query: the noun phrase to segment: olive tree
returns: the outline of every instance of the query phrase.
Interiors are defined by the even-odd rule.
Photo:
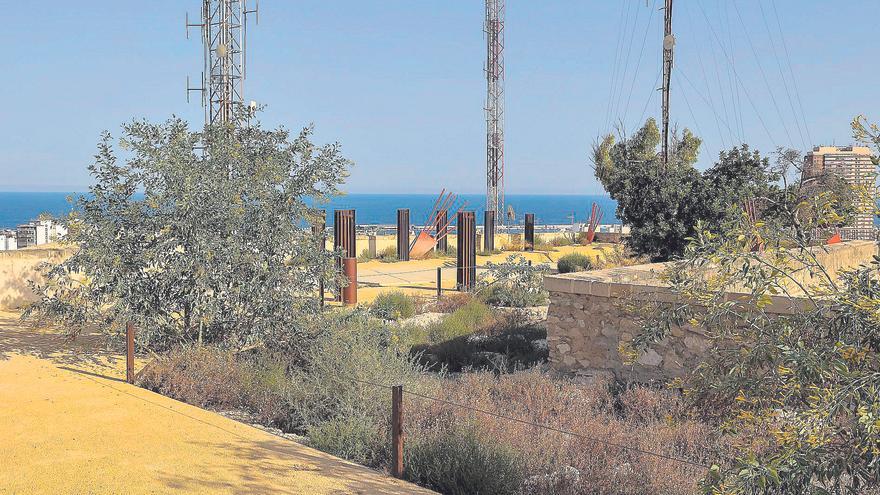
[[[643,331],[620,349],[631,360],[650,344],[680,334],[675,327],[702,328],[709,343],[701,363],[679,384],[698,414],[716,421],[734,450],[734,457],[721,457],[702,483],[706,494],[774,494],[778,493],[847,494],[880,492],[880,258],[837,274],[822,262],[826,237],[839,225],[852,204],[838,197],[834,189],[819,190],[805,196],[799,188],[786,186],[761,200],[765,210],[774,212],[757,221],[742,211],[731,213],[732,221],[719,230],[699,225],[683,257],[669,264],[663,277],[678,297],[675,301],[647,304]],[[857,139],[880,145],[880,132],[857,124]],[[795,160],[797,155],[784,152],[782,161]],[[756,239],[763,241],[764,251],[754,250]]]
[[[305,327],[302,323],[319,310],[315,290],[322,279],[334,284],[333,254],[320,248],[308,225],[317,213],[315,206],[338,192],[337,188],[346,175],[349,162],[341,156],[339,144],[317,146],[310,141],[311,127],[293,135],[283,128],[264,130],[252,112],[240,121],[206,126],[202,132],[193,132],[184,121],[176,117],[159,124],[137,121],[123,126],[118,142],[105,132],[92,165],[88,167],[94,181],[87,194],[75,198],[68,240],[79,248],[67,261],[46,268],[46,282],[34,287],[42,298],[27,311],[25,317],[57,319],[72,336],[91,324],[112,333],[120,331],[128,320],[137,324],[139,344],[157,348],[190,341],[216,342],[236,347],[264,344],[280,348],[295,347]]]

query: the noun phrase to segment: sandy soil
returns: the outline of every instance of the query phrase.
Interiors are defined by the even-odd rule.
[[[455,257],[450,257],[389,263],[375,260],[358,264],[358,279],[359,283],[358,300],[360,304],[367,304],[373,300],[377,294],[391,290],[397,290],[426,297],[434,297],[436,293],[436,269],[441,267],[441,287],[445,290],[453,290],[456,284]],[[530,260],[535,264],[546,263],[554,265],[560,257],[573,252],[583,253],[594,259],[601,254],[600,248],[607,245],[596,244],[589,246],[563,246],[554,251],[542,252],[505,252],[488,256],[477,256],[477,263],[479,267],[489,262],[497,263],[505,261],[511,254],[519,254]],[[478,268],[478,275],[482,272]]]
[[[124,383],[124,362],[119,353],[102,347],[103,340],[92,334],[69,344],[51,330],[23,328],[16,313],[0,312],[0,494],[44,494],[249,493],[309,494],[403,494],[433,493],[224,417]]]

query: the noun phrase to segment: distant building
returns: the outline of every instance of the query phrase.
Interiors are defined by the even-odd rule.
[[[845,147],[829,146],[817,146],[804,157],[803,179],[808,183],[826,174],[839,176],[852,185],[867,186],[872,193],[873,201],[861,206],[868,212],[857,214],[852,223],[841,233],[847,238],[876,240],[876,230],[874,226],[874,216],[873,212],[876,202],[876,167],[873,162],[871,148],[860,146],[849,146]]]
[[[19,225],[15,231],[17,248],[20,249],[31,246],[47,244],[51,242],[55,242],[63,238],[67,233],[67,229],[63,226],[51,220],[39,220],[30,222],[26,224]]]
[[[26,223],[18,226],[16,232],[18,250],[31,246],[36,245],[37,233],[37,229],[35,223]]]
[[[17,250],[17,234],[15,230],[0,230],[0,251]]]

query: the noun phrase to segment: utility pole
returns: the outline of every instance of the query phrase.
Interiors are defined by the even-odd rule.
[[[487,129],[487,192],[486,211],[496,211],[496,217],[504,221],[504,134],[503,130],[504,118],[504,59],[503,55],[504,43],[504,0],[485,0],[486,14],[484,29],[487,41],[487,61],[486,65],[487,91],[486,111]]]
[[[675,38],[672,32],[672,26],[673,0],[665,0],[664,15],[663,61],[662,113],[662,158],[664,167],[668,165],[669,129],[669,117],[670,85],[671,73],[673,65],[673,51],[675,43]]]
[[[205,124],[233,121],[236,109],[244,105],[244,82],[246,74],[246,42],[247,18],[249,14],[256,14],[258,23],[258,2],[253,10],[248,9],[247,0],[202,0],[201,23],[189,23],[188,12],[186,18],[186,32],[189,39],[189,27],[198,27],[201,31],[204,54],[204,64],[201,87],[191,87],[187,77],[187,100],[191,91],[199,91],[205,112]]]

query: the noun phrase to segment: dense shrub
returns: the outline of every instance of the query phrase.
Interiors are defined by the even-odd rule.
[[[525,473],[521,457],[509,447],[498,443],[495,438],[487,438],[479,428],[472,425],[460,424],[453,418],[433,432],[419,432],[425,434],[413,438],[405,452],[405,478],[422,485],[448,495],[495,494],[515,494],[523,484]]]
[[[286,374],[278,359],[256,356],[245,357],[210,347],[180,348],[159,359],[141,374],[141,383],[152,389],[198,405],[220,408],[244,407],[253,410],[255,398],[274,397],[285,405],[288,429],[307,434],[313,447],[381,469],[389,464],[389,389],[366,384],[404,384],[404,390],[438,398],[446,403],[406,395],[405,429],[407,436],[405,465],[407,478],[448,494],[479,493],[516,493],[526,495],[631,495],[635,494],[680,495],[695,493],[697,481],[706,474],[702,469],[619,447],[624,446],[707,463],[713,454],[728,452],[726,445],[717,443],[715,428],[692,419],[675,393],[642,387],[622,388],[599,382],[584,386],[534,369],[510,374],[466,373],[453,378],[423,374],[413,359],[388,346],[389,328],[361,313],[342,313],[319,323],[323,330],[303,355],[289,361],[290,372]],[[461,404],[526,422],[520,423],[452,405]],[[583,436],[571,436],[527,425],[540,423]],[[283,387],[276,387],[278,376],[286,376]]]
[[[444,313],[451,313],[463,306],[464,306],[474,299],[473,294],[466,292],[450,292],[445,294],[437,301],[432,303],[424,308],[429,311]]]
[[[546,345],[546,330],[538,325],[526,323],[515,323],[511,322],[506,324],[495,324],[489,329],[431,345],[415,345],[412,350],[428,368],[435,370],[444,369],[449,372],[458,372],[468,369],[487,369],[496,371],[509,372],[521,369],[525,369],[546,361],[548,357],[548,349]]]
[[[308,426],[306,432],[310,446],[315,448],[363,465],[380,466],[387,464],[390,457],[390,447],[388,439],[388,430],[384,423],[376,421],[380,418],[358,414],[355,410],[347,412],[324,422]]]
[[[409,318],[415,315],[417,306],[417,302],[415,298],[400,291],[391,291],[387,292],[383,292],[377,295],[370,307],[370,313],[378,318],[389,320],[396,320]]]
[[[387,246],[378,253],[378,259],[384,262],[395,262],[399,260],[396,246],[392,245],[391,246]]]
[[[287,381],[284,362],[280,358],[262,354],[250,357],[237,357],[230,351],[211,346],[181,346],[170,351],[147,365],[138,375],[138,385],[164,395],[195,405],[222,410],[243,409],[253,414],[258,421],[281,428],[289,428],[290,407],[285,398]]]
[[[511,374],[467,373],[444,381],[438,392],[440,399],[521,420],[524,424],[435,401],[413,401],[408,407],[406,429],[411,446],[424,437],[438,442],[433,451],[447,452],[446,463],[457,465],[462,459],[474,459],[473,448],[441,436],[454,434],[458,425],[467,425],[474,433],[468,443],[490,438],[497,454],[483,454],[485,459],[495,459],[486,469],[499,469],[499,491],[467,492],[475,488],[455,473],[446,472],[447,479],[456,480],[456,484],[436,487],[443,493],[519,493],[530,494],[682,495],[696,493],[697,483],[706,474],[702,468],[621,448],[616,445],[688,459],[706,464],[713,452],[720,450],[713,428],[689,418],[682,410],[681,402],[673,393],[645,388],[617,389],[602,381],[587,385],[579,385],[535,369]],[[507,491],[505,480],[515,476],[522,481],[521,491]],[[583,436],[571,436],[534,427],[527,423],[547,425]],[[443,467],[423,468],[418,466],[411,469],[435,472]],[[460,466],[466,474],[480,477],[465,466]],[[522,467],[523,473],[512,472],[508,466]],[[640,408],[647,408],[651,413],[641,415]],[[438,461],[436,457],[425,455],[424,459]],[[444,448],[449,444],[457,446],[457,450]],[[506,453],[514,458],[501,460]]]
[[[549,244],[555,247],[568,246],[574,244],[574,240],[571,236],[563,234],[564,235],[558,235],[552,238],[549,242]]]
[[[590,270],[593,266],[591,261],[586,255],[579,253],[571,253],[561,257],[557,262],[557,266],[559,273],[566,273]]]
[[[549,295],[544,288],[543,277],[548,270],[547,264],[531,265],[523,256],[514,254],[501,263],[486,263],[487,270],[480,278],[477,291],[485,302],[494,306],[522,308],[543,305],[547,303]]]
[[[492,320],[492,313],[489,307],[480,301],[473,298],[466,304],[453,312],[442,320],[427,327],[427,337],[429,342],[434,343],[447,341],[460,336],[471,334],[489,324]]]

